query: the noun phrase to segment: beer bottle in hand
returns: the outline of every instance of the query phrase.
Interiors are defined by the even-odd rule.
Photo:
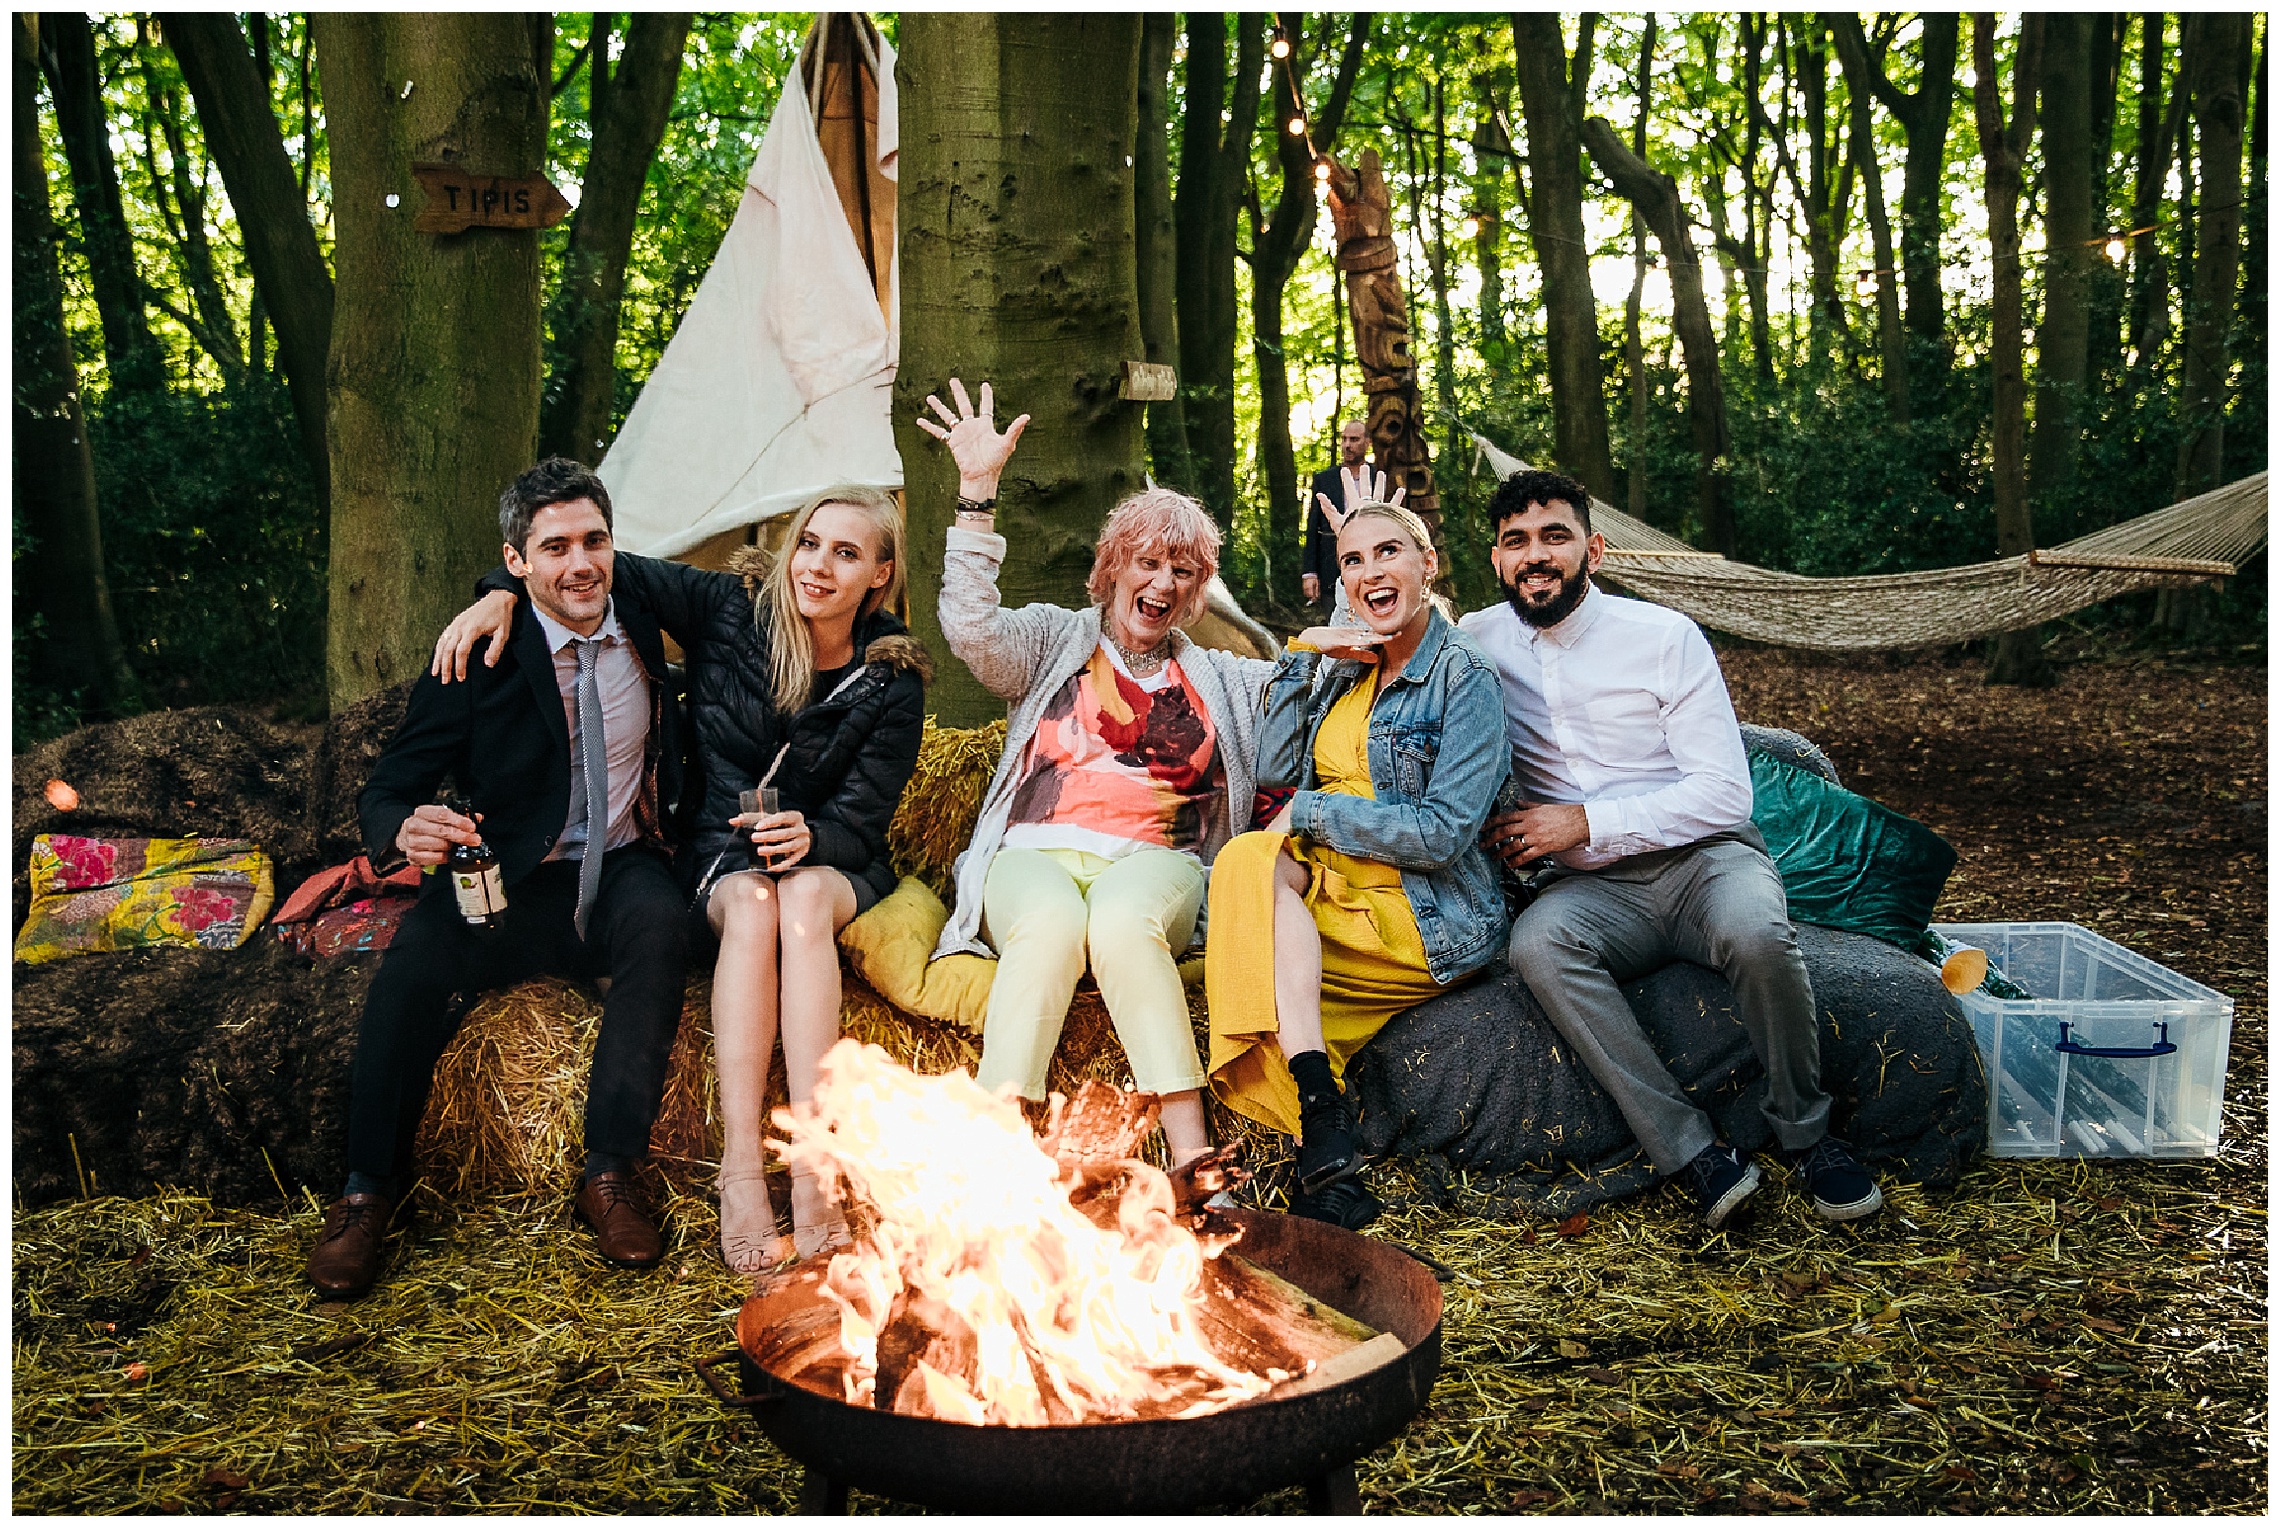
[[[499,860],[487,843],[479,842],[475,845],[453,844],[445,861],[461,916],[469,926],[493,932],[502,926],[507,903]],[[463,797],[454,797],[447,802],[450,810],[472,820],[471,804]]]

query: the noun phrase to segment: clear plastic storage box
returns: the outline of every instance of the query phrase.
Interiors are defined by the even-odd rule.
[[[1991,964],[2032,997],[2007,1001],[1976,990],[1957,999],[1973,1024],[1989,1085],[1989,1154],[1998,1157],[2075,1157],[2194,1158],[2217,1151],[2234,1001],[2074,923],[1935,924],[1946,938],[1987,951]]]

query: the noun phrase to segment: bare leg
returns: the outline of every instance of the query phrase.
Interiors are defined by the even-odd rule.
[[[1195,1158],[1207,1154],[1210,1148],[1200,1090],[1192,1089],[1161,1096],[1160,1118],[1172,1164],[1177,1167]]]
[[[723,1137],[719,1180],[723,1258],[733,1270],[753,1273],[787,1255],[765,1189],[762,1129],[768,1077],[778,1024],[778,901],[776,885],[765,875],[748,871],[724,878],[711,892],[706,912],[722,943],[714,972],[712,1011]]]
[[[1305,1052],[1325,1050],[1320,1003],[1322,971],[1321,936],[1303,898],[1309,879],[1308,872],[1286,850],[1277,856],[1274,913],[1274,963],[1279,1047],[1286,1059]]]
[[[821,1057],[839,1037],[841,978],[836,932],[855,916],[856,894],[845,876],[830,867],[810,867],[792,871],[779,880],[782,993],[782,1032],[791,1105],[797,1111],[811,1104]],[[846,1229],[814,1175],[794,1170],[792,1184],[794,1239],[801,1257],[811,1256]]]

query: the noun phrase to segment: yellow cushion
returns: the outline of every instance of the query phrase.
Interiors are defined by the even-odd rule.
[[[943,901],[922,881],[906,875],[892,893],[850,923],[839,934],[839,945],[853,970],[893,1007],[908,1013],[956,1024],[976,1035],[982,1033],[989,991],[998,963],[993,957],[962,953],[930,959],[949,916]],[[1200,953],[1180,963],[1182,981],[1192,987],[1203,980],[1204,962]]]
[[[892,893],[850,923],[839,933],[840,946],[858,975],[895,1008],[951,1023],[980,1034],[996,960],[971,954],[955,954],[939,960],[929,960],[949,915],[943,901],[922,881],[906,875]]]

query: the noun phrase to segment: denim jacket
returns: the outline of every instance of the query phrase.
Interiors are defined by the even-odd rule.
[[[1351,659],[1328,663],[1315,652],[1285,652],[1267,685],[1256,781],[1263,788],[1298,786],[1290,805],[1292,831],[1343,853],[1397,867],[1418,925],[1434,981],[1449,985],[1503,953],[1508,916],[1491,861],[1478,840],[1510,764],[1501,683],[1491,659],[1436,609],[1416,652],[1372,706],[1366,746],[1376,800],[1316,791],[1315,738],[1333,703],[1372,668]]]

